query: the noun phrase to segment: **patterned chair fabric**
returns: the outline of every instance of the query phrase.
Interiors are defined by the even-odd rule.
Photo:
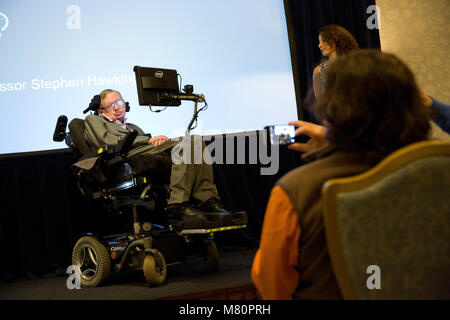
[[[420,147],[414,146],[407,152],[397,152],[368,172],[344,182],[337,179],[324,186],[325,220],[328,245],[336,276],[346,299],[450,299],[450,144],[444,143],[432,154],[420,154],[422,150],[430,147],[429,143],[420,143]],[[379,169],[398,165],[399,160],[405,164],[388,172]],[[372,275],[379,276],[378,288],[373,288],[370,282],[375,281]],[[346,189],[346,185],[355,184],[356,179],[358,185]],[[376,266],[377,271],[370,270],[369,266]],[[345,293],[347,287],[352,287],[349,294]],[[366,181],[363,188],[360,181]],[[327,205],[332,201],[332,209]],[[332,184],[331,193],[327,190]],[[330,220],[329,215],[336,215]]]

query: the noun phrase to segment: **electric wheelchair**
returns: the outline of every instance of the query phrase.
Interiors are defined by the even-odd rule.
[[[79,268],[81,286],[94,287],[103,283],[111,272],[118,272],[126,270],[142,270],[148,286],[157,286],[165,283],[168,266],[184,262],[191,256],[202,254],[205,258],[207,271],[218,270],[219,256],[214,240],[214,232],[245,228],[247,223],[247,212],[235,212],[216,216],[208,228],[194,229],[169,221],[164,211],[168,201],[171,164],[171,158],[163,155],[154,155],[145,159],[145,172],[136,173],[134,167],[142,164],[142,159],[125,158],[137,134],[136,130],[131,132],[113,148],[106,146],[93,150],[84,138],[84,120],[74,118],[69,124],[69,132],[66,132],[67,116],[59,116],[53,137],[54,141],[64,141],[80,160],[71,167],[78,178],[78,186],[83,195],[91,199],[100,201],[109,212],[131,214],[133,219],[133,229],[120,234],[104,236],[90,233],[82,236],[75,244],[72,254],[72,264]]]

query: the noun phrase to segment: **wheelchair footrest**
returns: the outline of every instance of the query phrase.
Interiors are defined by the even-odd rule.
[[[224,231],[239,229],[246,228],[246,225],[238,225],[234,226],[228,226],[216,228],[204,229],[186,229],[179,232],[180,235],[197,234],[206,234],[219,232]]]
[[[228,227],[237,227],[241,228],[247,224],[247,216],[246,212],[228,212],[208,213],[199,217],[200,216],[187,216],[180,220],[169,220],[169,224],[173,226],[177,231],[184,230],[203,230],[218,229]],[[228,229],[219,230],[219,231],[224,231]],[[206,233],[205,231],[200,233]]]

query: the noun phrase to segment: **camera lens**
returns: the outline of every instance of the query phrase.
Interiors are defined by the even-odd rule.
[[[193,89],[193,85],[185,85],[184,88],[185,93],[188,94],[192,94],[194,90]]]

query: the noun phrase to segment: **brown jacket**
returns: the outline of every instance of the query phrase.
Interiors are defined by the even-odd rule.
[[[342,297],[334,276],[328,252],[324,228],[321,189],[324,183],[331,178],[350,176],[358,174],[368,170],[373,165],[359,153],[347,153],[328,147],[308,156],[316,161],[291,171],[279,180],[277,184],[286,192],[298,217],[301,234],[298,246],[299,253],[298,260],[299,283],[295,295],[300,299],[338,299]]]

